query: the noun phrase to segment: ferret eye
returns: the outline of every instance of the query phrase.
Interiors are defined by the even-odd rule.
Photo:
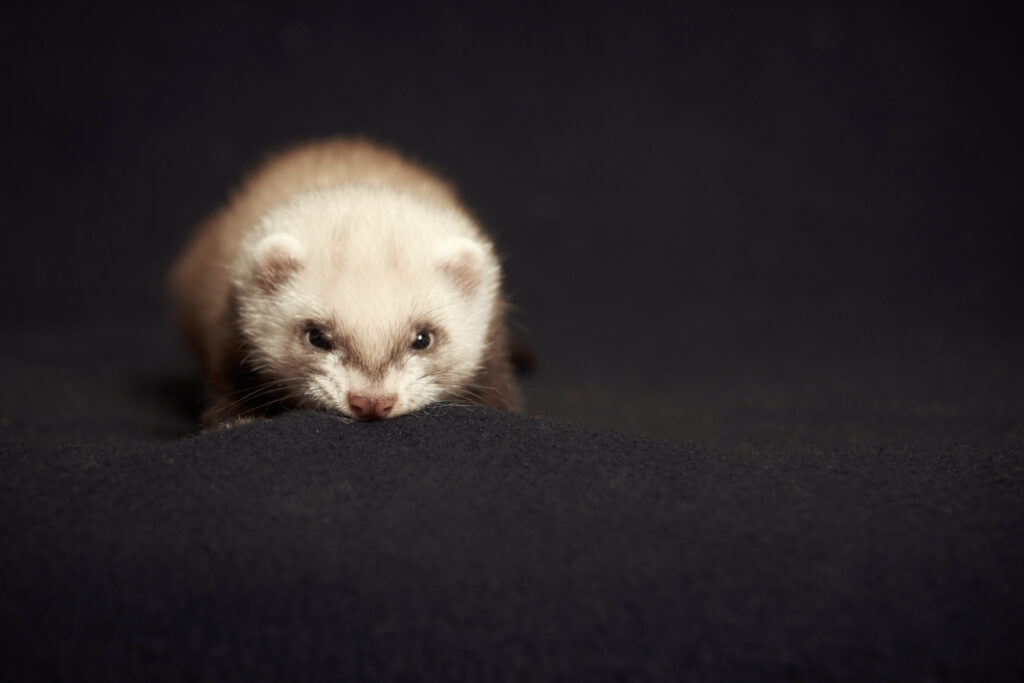
[[[427,349],[433,342],[433,335],[428,331],[419,331],[416,335],[411,345],[411,348],[418,351]]]
[[[312,327],[306,330],[306,339],[309,344],[317,348],[324,350],[331,350],[332,346],[331,342],[320,328],[316,327]]]

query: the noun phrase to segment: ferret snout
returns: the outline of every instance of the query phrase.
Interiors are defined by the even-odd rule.
[[[388,417],[392,411],[397,400],[397,395],[393,394],[373,396],[367,396],[356,394],[350,392],[347,397],[349,407],[354,415],[359,419],[368,420],[383,419]]]

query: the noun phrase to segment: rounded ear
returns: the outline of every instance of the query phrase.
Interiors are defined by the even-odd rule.
[[[292,236],[282,233],[276,233],[263,238],[256,246],[252,274],[254,282],[263,293],[270,294],[276,291],[303,267],[306,251],[302,244]]]
[[[437,265],[443,274],[449,278],[464,295],[469,296],[474,293],[482,281],[485,256],[484,250],[480,244],[470,239],[462,237],[455,237],[444,241],[439,246],[435,255]]]

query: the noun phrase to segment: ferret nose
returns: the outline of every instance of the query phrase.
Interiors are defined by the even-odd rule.
[[[396,395],[367,396],[349,393],[347,398],[350,408],[355,416],[360,419],[367,420],[383,419],[389,416],[393,409],[397,399]]]

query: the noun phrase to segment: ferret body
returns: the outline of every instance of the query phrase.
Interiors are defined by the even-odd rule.
[[[297,147],[274,158],[257,170],[221,210],[202,223],[172,269],[171,288],[179,321],[204,370],[205,402],[201,420],[207,428],[295,408],[319,408],[357,419],[381,419],[411,413],[437,401],[475,402],[504,410],[521,410],[521,400],[509,359],[500,266],[492,243],[460,204],[451,186],[396,153],[364,141],[337,139]]]

